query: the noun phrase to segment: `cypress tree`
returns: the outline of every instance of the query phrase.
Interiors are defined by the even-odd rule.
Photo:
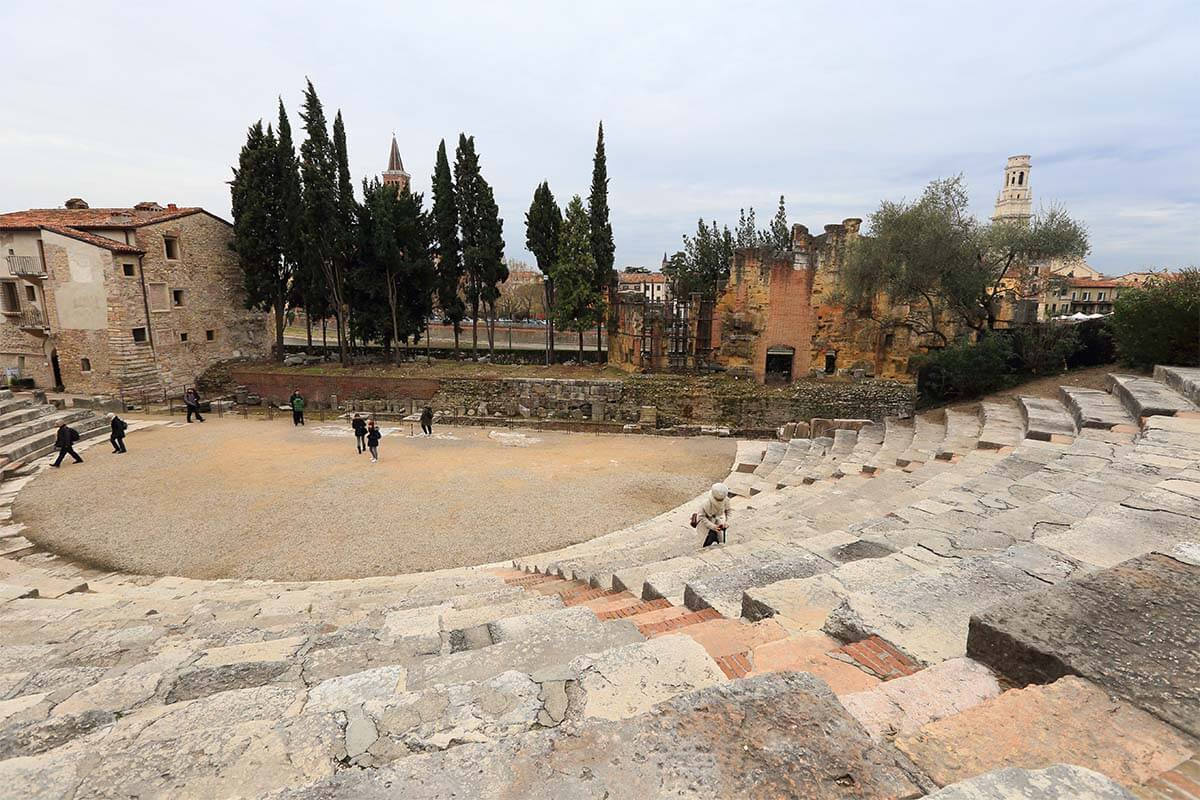
[[[305,124],[306,139],[300,149],[303,190],[303,235],[305,258],[312,269],[318,270],[324,280],[327,304],[337,313],[344,309],[344,293],[343,262],[339,249],[343,243],[338,224],[341,218],[338,190],[338,165],[334,146],[330,139],[325,115],[312,83],[308,80],[301,116]],[[349,365],[349,352],[344,334],[340,342],[343,364]],[[343,333],[339,316],[339,334]]]
[[[546,364],[551,365],[554,359],[554,320],[553,313],[555,298],[553,267],[557,254],[560,229],[562,225],[562,214],[546,181],[535,189],[531,205],[526,215],[526,246],[534,254],[538,269],[542,272],[547,320],[547,337]]]
[[[613,270],[615,249],[608,202],[608,180],[603,125],[601,121],[598,128],[597,144],[594,156],[591,188],[588,202],[589,236],[595,270],[593,285],[602,302],[608,297]],[[597,312],[597,354],[601,353],[604,310],[603,304]]]
[[[494,319],[495,303],[499,296],[498,285],[507,279],[508,271],[503,259],[503,246],[502,224],[491,188],[481,174],[473,138],[460,133],[455,166],[455,194],[459,216],[467,299],[472,311],[472,353],[477,358],[478,346],[477,326],[481,304],[489,310],[491,317],[488,327],[490,341],[494,340]]]
[[[275,203],[276,225],[281,261],[281,276],[287,276],[278,287],[283,293],[276,300],[279,311],[277,322],[277,346],[283,359],[283,335],[279,324],[283,319],[283,309],[294,296],[296,283],[309,282],[303,273],[302,202],[299,166],[295,151],[290,122],[281,98],[279,98],[275,180]]]
[[[790,231],[787,220],[784,196],[781,194],[777,211],[772,221],[769,233],[769,243],[777,251],[789,250],[791,246]]]
[[[432,184],[433,196],[432,219],[432,236],[435,250],[436,266],[436,289],[438,303],[445,321],[452,324],[456,351],[458,351],[461,325],[467,311],[460,292],[463,279],[463,267],[458,229],[459,217],[455,194],[455,188],[448,159],[444,139],[439,144]]]
[[[350,366],[349,325],[350,304],[346,301],[345,276],[354,253],[355,243],[354,229],[357,213],[357,205],[349,172],[347,144],[341,110],[336,113],[333,128],[333,143],[336,173],[336,218],[333,222],[335,239],[333,262],[335,267],[334,278],[337,286],[333,291],[339,342],[340,360],[343,366]]]
[[[241,150],[231,183],[231,199],[234,222],[234,249],[238,256],[243,275],[247,307],[262,310],[273,309],[275,319],[276,359],[283,360],[284,305],[291,274],[291,264],[283,257],[275,203],[278,165],[278,144],[270,127],[264,132],[261,119],[249,128],[246,143]]]
[[[579,360],[583,362],[583,334],[598,318],[597,312],[601,299],[595,285],[596,268],[591,243],[589,218],[580,197],[576,194],[569,203],[560,231],[556,260],[552,272],[556,294],[554,317],[559,326],[576,331],[579,337]]]

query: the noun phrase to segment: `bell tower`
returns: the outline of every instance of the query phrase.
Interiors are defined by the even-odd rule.
[[[397,194],[403,193],[410,186],[410,176],[404,169],[400,155],[396,138],[393,133],[387,169],[382,174],[382,181],[384,185],[395,186]]]
[[[1032,215],[1032,202],[1030,184],[1030,155],[1016,155],[1008,158],[1005,170],[1004,185],[998,195],[992,219],[996,221],[1005,220],[1028,220]]]

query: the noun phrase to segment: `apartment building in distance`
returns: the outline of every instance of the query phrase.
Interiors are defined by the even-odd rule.
[[[0,365],[8,374],[32,378],[37,386],[87,394],[178,393],[212,363],[239,357],[259,357],[269,353],[270,341],[266,314],[245,309],[242,273],[231,245],[233,232],[231,224],[200,208],[144,202],[129,208],[92,208],[76,197],[60,208],[31,210],[0,214],[0,252],[6,259],[0,270]]]

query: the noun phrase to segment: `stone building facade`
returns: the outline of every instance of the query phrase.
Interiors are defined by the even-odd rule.
[[[885,296],[878,297],[870,314],[845,307],[836,298],[847,247],[859,234],[861,219],[851,217],[838,224],[826,225],[822,234],[812,235],[804,225],[793,225],[791,250],[783,251],[760,248],[739,249],[735,254],[726,286],[718,297],[712,320],[712,361],[729,371],[767,383],[790,383],[799,378],[817,375],[854,375],[892,378],[907,375],[909,357],[925,350],[925,343],[904,324],[910,311],[907,306],[891,306]]]
[[[0,214],[0,251],[7,257],[0,284],[0,365],[10,372],[32,378],[37,386],[91,394],[178,393],[212,363],[239,357],[264,357],[270,349],[267,314],[246,310],[240,267],[231,249],[232,225],[201,209],[141,203],[132,208],[91,209],[81,200],[70,200],[65,207]]]

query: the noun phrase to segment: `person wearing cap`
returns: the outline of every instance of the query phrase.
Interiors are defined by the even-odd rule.
[[[728,487],[722,483],[714,483],[697,516],[697,528],[708,531],[703,547],[724,542],[730,514],[729,493]]]
[[[127,423],[114,413],[110,413],[106,415],[110,421],[110,444],[112,445],[114,454],[119,454],[127,452],[124,440],[127,428]]]

